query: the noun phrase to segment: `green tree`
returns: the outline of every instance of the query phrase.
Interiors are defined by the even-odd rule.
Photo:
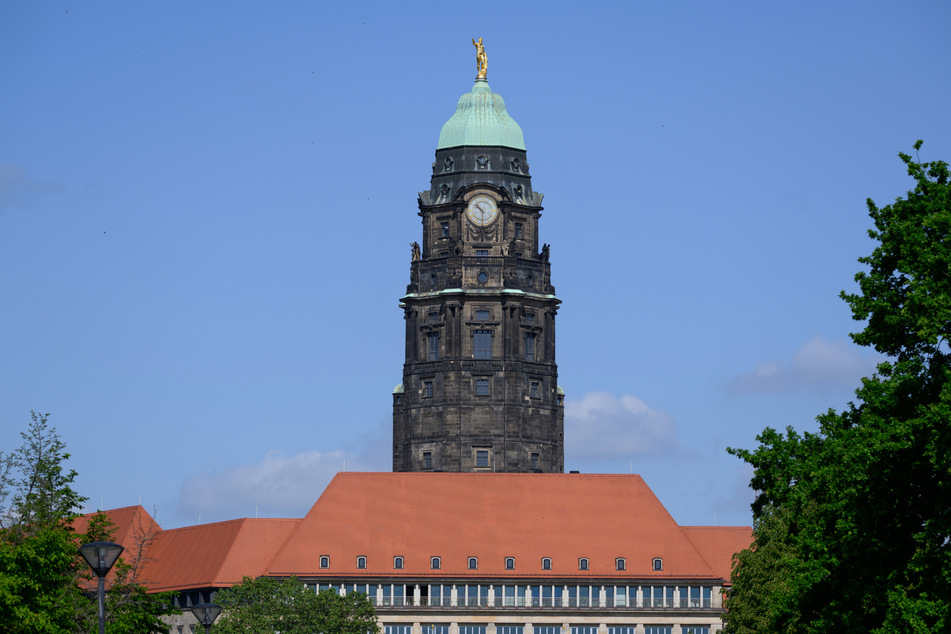
[[[72,489],[76,471],[64,471],[63,463],[70,457],[56,431],[47,425],[47,416],[33,412],[29,431],[21,433],[23,444],[11,454],[0,454],[0,631],[14,633],[23,632],[54,633],[71,631],[79,595],[78,583],[80,562],[70,522],[86,499]]]
[[[32,424],[21,435],[23,444],[11,454],[0,453],[0,632],[13,634],[24,633],[61,634],[96,630],[98,604],[89,591],[94,586],[88,565],[78,552],[78,546],[89,541],[110,540],[114,529],[105,514],[93,516],[84,535],[75,534],[72,523],[86,499],[72,488],[77,473],[63,466],[70,456],[55,429],[47,425],[48,414],[32,413]],[[114,578],[108,586],[106,606],[109,634],[164,632],[168,629],[159,619],[160,615],[173,613],[168,595],[149,595],[136,578],[139,560],[146,551],[148,535],[134,548],[136,560],[128,563],[121,558],[114,568]]]
[[[354,593],[343,596],[332,590],[317,592],[293,577],[280,579],[265,577],[254,579],[245,576],[241,583],[218,593],[214,601],[223,607],[223,611],[212,630],[217,634],[235,634],[241,632],[280,632],[284,634],[311,634],[316,631],[325,634],[375,634],[379,631],[373,607],[363,593]]]
[[[859,259],[869,269],[856,275],[860,293],[841,293],[864,328],[851,336],[860,345],[871,346],[888,357],[856,392],[857,400],[841,412],[831,410],[818,418],[819,432],[800,435],[790,428],[784,434],[768,428],[758,437],[759,447],[752,451],[729,449],[754,467],[754,545],[735,557],[726,632],[951,632],[951,354],[951,188],[948,165],[941,161],[923,163],[905,154],[899,154],[916,186],[903,197],[880,209],[869,199],[868,208],[875,227],[868,234],[879,243],[871,255]]]

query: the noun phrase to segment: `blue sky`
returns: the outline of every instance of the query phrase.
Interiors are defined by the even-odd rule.
[[[391,390],[401,381],[404,325],[398,302],[409,279],[410,242],[421,239],[416,193],[427,188],[438,132],[476,76],[473,37],[484,37],[491,86],[523,129],[535,189],[546,194],[540,237],[551,245],[552,280],[563,303],[558,324],[559,381],[566,392],[566,468],[585,472],[640,473],[681,524],[749,524],[749,472],[725,447],[752,447],[764,426],[815,429],[817,414],[844,406],[877,357],[847,340],[857,326],[837,292],[853,289],[858,257],[871,252],[865,198],[885,205],[912,186],[896,154],[923,138],[922,160],[951,159],[950,5],[946,1],[765,3],[761,2],[476,3],[0,2],[0,451],[14,449],[33,409],[47,413],[67,444],[90,508],[144,504],[165,528],[246,516],[302,516],[337,470],[390,470]]]

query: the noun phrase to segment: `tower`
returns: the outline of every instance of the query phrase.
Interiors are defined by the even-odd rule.
[[[479,48],[480,73],[471,91],[459,98],[456,112],[441,129],[429,190],[420,192],[418,202],[422,226],[422,241],[413,243],[410,282],[400,304],[404,311],[406,334],[403,382],[393,392],[393,471],[433,471],[564,472],[563,395],[557,383],[555,355],[555,318],[559,302],[550,280],[549,246],[540,244],[538,228],[543,194],[533,191],[522,131],[507,113],[502,96],[492,92],[484,76],[485,53]]]

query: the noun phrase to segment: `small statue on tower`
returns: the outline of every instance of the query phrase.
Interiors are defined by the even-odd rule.
[[[473,43],[477,50],[477,71],[478,69],[477,79],[486,80],[487,64],[487,59],[483,44],[483,40],[480,36],[477,43],[473,38]]]

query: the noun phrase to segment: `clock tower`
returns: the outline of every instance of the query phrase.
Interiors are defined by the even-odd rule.
[[[441,129],[429,190],[420,192],[418,202],[422,226],[422,241],[412,243],[410,282],[399,306],[404,310],[406,333],[403,381],[393,392],[393,471],[510,472],[560,473],[564,471],[563,394],[557,383],[555,355],[555,319],[559,301],[550,280],[549,247],[538,240],[543,194],[533,191],[522,131],[508,114],[501,96],[492,92],[484,76],[484,54],[480,48],[480,76],[471,90],[459,99],[456,112]]]

